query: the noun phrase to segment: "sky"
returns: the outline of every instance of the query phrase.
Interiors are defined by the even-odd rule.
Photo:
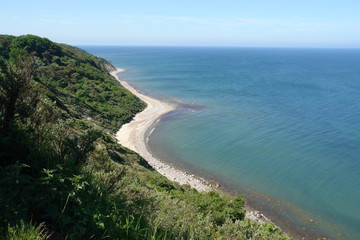
[[[249,0],[149,0],[71,0],[54,1],[48,0],[0,0],[0,34],[20,35],[32,34],[48,38],[53,41],[75,45],[123,45],[164,46],[231,46],[254,47],[314,47],[337,48],[360,48],[360,0]]]

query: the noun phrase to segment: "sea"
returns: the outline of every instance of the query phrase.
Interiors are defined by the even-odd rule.
[[[108,59],[114,66],[127,69],[119,76],[144,93],[159,99],[179,104],[179,109],[165,116],[150,135],[149,148],[157,157],[174,165],[218,183],[223,190],[231,194],[244,194],[249,206],[260,211],[277,225],[297,238],[312,239],[360,239],[360,49],[249,48],[231,47],[165,47],[111,46],[80,46],[90,53]]]

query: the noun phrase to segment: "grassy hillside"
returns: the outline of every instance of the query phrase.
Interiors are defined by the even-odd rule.
[[[91,55],[80,49],[66,45],[54,43],[47,39],[31,35],[17,37],[0,34],[0,210],[0,239],[288,239],[280,230],[271,224],[261,224],[244,219],[245,210],[242,196],[232,198],[223,196],[216,192],[200,193],[186,186],[180,186],[168,180],[156,172],[139,156],[133,152],[118,145],[111,135],[123,124],[130,121],[134,115],[145,107],[144,103],[123,88],[107,72],[114,67],[105,60]]]

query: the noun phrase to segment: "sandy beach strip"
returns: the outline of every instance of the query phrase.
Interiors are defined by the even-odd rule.
[[[122,85],[124,87],[135,95],[147,104],[147,107],[142,112],[138,113],[130,123],[124,124],[116,134],[117,139],[121,145],[134,151],[142,157],[158,172],[169,179],[182,185],[186,184],[199,191],[208,191],[213,189],[206,183],[205,179],[188,174],[165,163],[155,158],[148,149],[146,143],[146,133],[162,116],[176,109],[176,105],[162,101],[156,99],[145,95],[141,93],[131,86],[125,81],[121,80],[117,73],[124,72],[124,69],[119,68],[116,70],[109,73],[116,78]]]
[[[195,175],[186,173],[167,164],[154,157],[148,149],[146,143],[146,133],[162,116],[176,109],[176,105],[155,99],[139,92],[125,81],[121,80],[117,73],[125,71],[125,69],[117,68],[118,69],[109,73],[116,78],[121,84],[124,87],[135,95],[147,104],[147,107],[142,112],[138,113],[130,123],[124,124],[116,134],[116,138],[121,145],[134,151],[146,160],[154,169],[167,178],[182,185],[185,184],[199,191],[205,191],[218,190],[216,187],[214,188],[204,179]],[[247,209],[246,214],[246,218],[260,222],[271,221],[258,211]]]

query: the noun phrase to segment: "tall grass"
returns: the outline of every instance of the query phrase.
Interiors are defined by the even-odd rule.
[[[14,226],[8,226],[7,233],[3,240],[45,240],[49,239],[51,235],[45,227],[44,223],[39,224],[38,226],[34,226],[33,224],[29,224],[25,223],[21,220],[20,223]]]

